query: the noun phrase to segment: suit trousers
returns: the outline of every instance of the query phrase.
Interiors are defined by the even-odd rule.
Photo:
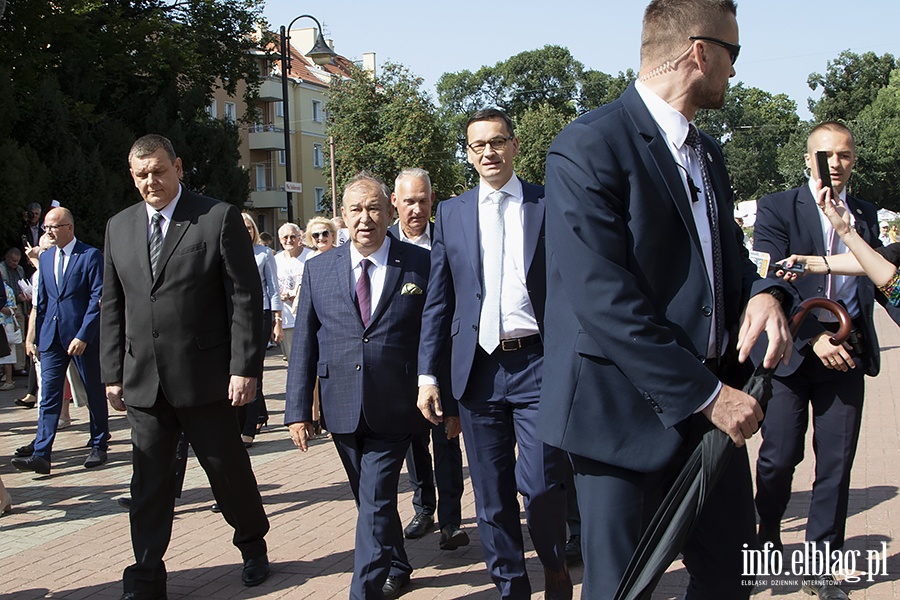
[[[757,464],[757,488],[756,503],[761,522],[770,527],[777,526],[783,517],[790,497],[793,474],[796,466],[802,461],[810,407],[813,415],[813,449],[816,458],[815,473],[805,539],[810,542],[829,542],[832,549],[839,549],[843,546],[849,495],[850,475],[859,436],[864,395],[864,374],[858,360],[856,369],[844,372],[826,368],[811,350],[798,369],[790,376],[773,378],[773,397],[766,407],[766,415],[761,428],[763,440]]]
[[[358,509],[354,557],[354,569],[349,598],[353,600],[383,597],[382,588],[389,575],[398,576],[411,574],[412,570],[403,543],[402,527],[398,511],[398,486],[403,461],[410,442],[410,434],[385,434],[373,432],[362,418],[357,431],[349,434],[336,434],[332,432],[332,437],[348,478]]]
[[[463,490],[462,456],[459,438],[447,439],[444,423],[431,427],[428,431],[413,435],[406,459],[409,481],[413,490],[413,503],[416,513],[434,515],[437,510],[439,528],[448,525],[461,526],[461,501]],[[433,441],[434,462],[432,467],[432,456],[429,450],[429,438]],[[437,496],[435,492],[435,483],[437,488]]]
[[[255,399],[248,404],[236,408],[242,435],[254,438],[257,432],[258,425],[268,421],[268,413],[263,392],[263,371],[261,370],[257,382]],[[270,338],[269,334],[272,332],[272,314],[270,310],[263,310],[263,331],[267,332],[262,343],[264,357]]]
[[[159,596],[165,593],[166,573],[163,557],[170,541],[173,522],[177,469],[176,451],[182,431],[189,441],[197,458],[207,475],[215,498],[227,523],[234,528],[233,542],[239,549],[243,559],[256,558],[266,553],[265,535],[269,526],[247,452],[242,443],[234,408],[227,399],[187,408],[172,407],[160,389],[155,405],[149,408],[127,407],[127,415],[132,428],[133,460],[133,475],[131,485],[132,504],[130,511],[131,535],[136,562],[124,570],[124,591]]]
[[[582,584],[582,597],[594,600],[611,600],[645,528],[689,455],[692,445],[686,444],[685,450],[664,469],[649,474],[632,471],[576,455],[571,455],[580,510],[584,574]],[[753,586],[742,584],[743,548],[756,548],[755,519],[749,461],[746,447],[736,450],[708,499],[682,551],[685,565],[690,576],[685,600],[749,599]],[[699,435],[709,427],[709,422],[701,414],[691,418],[692,439],[699,440]]]
[[[475,496],[478,525],[487,567],[503,599],[531,598],[531,588],[525,567],[524,548],[517,491],[523,495],[526,520],[533,545],[544,567],[559,572],[565,565],[564,549],[566,540],[566,452],[542,443],[535,433],[542,378],[543,348],[540,344],[509,352],[495,351],[491,356],[478,347],[466,390],[459,402],[461,423],[467,447],[468,464]]]
[[[71,357],[57,336],[47,350],[40,353],[41,370],[40,374],[41,382],[40,388],[41,398],[34,455],[51,462],[51,452],[62,407],[67,370],[70,362],[74,362],[87,392],[90,421],[90,435],[92,448],[107,450],[108,440],[108,406],[104,387],[100,375],[99,349],[97,344],[88,344],[83,355]]]

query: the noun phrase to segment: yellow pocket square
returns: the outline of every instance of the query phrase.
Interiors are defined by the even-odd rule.
[[[419,286],[414,283],[405,283],[401,291],[401,295],[419,295],[423,294],[423,290]]]

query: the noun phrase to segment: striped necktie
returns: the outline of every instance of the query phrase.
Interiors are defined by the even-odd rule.
[[[163,237],[161,224],[162,216],[160,213],[155,213],[151,219],[151,235],[149,241],[149,256],[153,279],[157,277],[157,270],[163,242]]]

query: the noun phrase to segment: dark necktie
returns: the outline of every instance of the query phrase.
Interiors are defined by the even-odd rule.
[[[151,219],[151,233],[149,241],[149,254],[152,276],[156,278],[159,259],[163,242],[163,237],[161,225],[162,217],[160,213],[155,213]]]
[[[371,263],[368,259],[363,259],[360,264],[361,268],[361,274],[356,284],[356,290],[357,302],[364,327],[368,327],[371,316],[371,300],[370,281],[368,273],[368,269]]]
[[[715,300],[715,336],[717,357],[721,357],[723,350],[723,342],[725,333],[723,271],[721,242],[715,198],[712,184],[706,161],[706,152],[703,148],[699,132],[694,125],[690,124],[686,143],[695,151],[702,179],[704,196],[707,203],[707,215],[709,220],[712,245],[713,263],[713,279]]]
[[[59,253],[57,269],[57,279],[56,281],[58,290],[62,288],[64,273],[65,251],[61,248],[59,248]]]

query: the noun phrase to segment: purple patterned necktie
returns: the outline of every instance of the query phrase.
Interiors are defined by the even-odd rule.
[[[368,327],[371,316],[371,300],[370,281],[368,273],[368,268],[372,263],[367,259],[363,259],[360,264],[361,268],[361,274],[356,284],[356,289],[357,302],[364,327]]]
[[[707,215],[709,220],[713,260],[713,276],[715,311],[715,333],[717,357],[721,357],[723,353],[723,345],[725,329],[724,309],[723,260],[715,197],[706,161],[707,153],[703,148],[699,132],[694,125],[690,124],[686,143],[695,151],[702,179],[704,196],[707,202]]]

